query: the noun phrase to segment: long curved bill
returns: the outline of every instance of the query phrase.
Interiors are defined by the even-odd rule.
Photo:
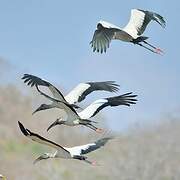
[[[36,109],[32,114],[33,115],[37,112],[41,110],[40,107]]]
[[[52,127],[53,127],[57,125],[63,124],[61,122],[60,123],[58,118],[57,120],[50,125],[47,129],[48,132]]]

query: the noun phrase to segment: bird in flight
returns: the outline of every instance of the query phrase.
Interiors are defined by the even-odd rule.
[[[130,93],[128,93],[117,96],[106,98],[99,99],[90,104],[90,105],[80,112],[76,112],[76,110],[70,105],[69,104],[62,101],[60,101],[49,96],[45,94],[43,95],[46,97],[50,100],[52,101],[51,107],[49,108],[57,108],[62,109],[66,112],[67,116],[64,118],[59,118],[49,126],[47,130],[57,125],[61,125],[63,124],[69,126],[73,126],[82,125],[87,127],[97,132],[102,132],[102,129],[97,127],[92,124],[98,122],[90,120],[91,117],[93,117],[100,111],[104,108],[110,106],[121,106],[119,105],[129,106],[132,104],[136,104],[137,98],[136,100],[137,95],[133,95],[131,91]],[[47,105],[42,104],[39,108],[34,111],[34,113],[47,109],[50,109],[48,108],[50,107],[46,108]]]
[[[119,90],[119,85],[114,82],[116,81],[110,81],[96,82],[92,82],[80,83],[65,96],[54,86],[50,83],[36,76],[28,74],[24,74],[24,75],[22,78],[26,84],[32,87],[35,86],[38,92],[43,95],[47,95],[39,89],[39,86],[43,86],[48,88],[51,92],[54,98],[69,104],[73,107],[75,108],[79,108],[80,107],[75,104],[83,101],[86,97],[86,96],[95,91],[100,91],[115,92]],[[46,107],[48,110],[48,105]],[[49,108],[51,107],[50,105]]]
[[[79,146],[69,147],[64,147],[60,145],[41,136],[37,134],[32,132],[28,129],[24,127],[22,123],[18,121],[18,124],[21,131],[24,135],[32,140],[41,144],[43,144],[53,148],[56,149],[55,153],[45,153],[38,157],[34,162],[35,163],[36,163],[41,160],[49,159],[50,158],[56,158],[73,159],[80,160],[88,163],[92,165],[96,165],[96,163],[97,162],[88,160],[88,157],[84,156],[84,154],[86,154],[96,150],[105,145],[108,141],[109,140],[113,138],[114,137],[108,137],[102,138],[92,143],[87,144]]]
[[[142,35],[144,32],[147,26],[152,20],[158,22],[164,29],[166,25],[164,18],[160,15],[154,12],[137,9],[132,9],[131,11],[131,15],[128,24],[123,28],[121,28],[108,22],[104,21],[99,21],[97,25],[97,29],[95,31],[91,42],[90,42],[92,49],[93,47],[93,52],[99,52],[101,53],[106,52],[107,48],[109,48],[109,47],[111,40],[119,40],[132,43],[140,46],[154,53],[161,54],[164,52],[161,49],[154,46],[146,41],[148,37]]]

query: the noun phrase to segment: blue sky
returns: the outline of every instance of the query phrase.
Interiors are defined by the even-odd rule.
[[[121,85],[120,93],[124,93],[130,91],[137,92],[139,101],[137,105],[130,108],[108,108],[102,112],[113,129],[121,130],[137,122],[150,122],[160,117],[164,114],[179,111],[180,103],[180,66],[179,43],[178,45],[180,28],[178,20],[180,7],[179,1],[148,1],[97,1],[93,0],[89,1],[29,0],[30,1],[17,0],[13,1],[0,1],[0,56],[8,61],[13,65],[16,76],[11,77],[17,80],[24,73],[32,73],[48,80],[53,83],[61,86],[67,91],[74,87],[78,82],[91,81],[114,80]],[[130,44],[117,41],[112,42],[106,54],[93,53],[89,44],[98,21],[102,19],[122,27],[128,22],[131,8],[139,8],[156,12],[164,16],[167,22],[167,26],[164,30],[156,23],[152,21],[144,35],[150,37],[148,41],[157,46],[162,48],[165,52],[164,56],[160,56],[151,53],[142,48]],[[93,100],[102,97],[111,96],[111,94],[99,93],[87,98],[87,104]]]

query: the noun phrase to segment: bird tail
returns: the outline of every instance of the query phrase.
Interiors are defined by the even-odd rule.
[[[97,121],[93,121],[88,119],[81,119],[81,121],[80,119],[81,123],[89,124],[90,123],[99,123]]]
[[[133,44],[134,42],[135,44],[146,40],[150,37],[143,36],[141,36],[133,40]]]

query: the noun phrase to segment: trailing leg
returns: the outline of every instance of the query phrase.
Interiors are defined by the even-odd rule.
[[[156,51],[147,47],[140,43],[135,43],[138,45],[154,53],[159,54],[161,54]]]
[[[79,155],[75,155],[74,154],[73,159],[81,160],[87,163],[92,165],[96,165],[96,162],[95,161],[91,161],[87,160],[87,157]]]
[[[87,127],[99,133],[103,132],[102,131],[102,129],[98,128],[90,123],[88,122],[89,123],[85,122],[87,123],[83,122],[79,122],[81,123],[79,124]]]
[[[156,47],[144,40],[143,42],[148,45],[154,49],[155,49],[156,53],[160,54],[163,53],[164,53],[161,49]]]

